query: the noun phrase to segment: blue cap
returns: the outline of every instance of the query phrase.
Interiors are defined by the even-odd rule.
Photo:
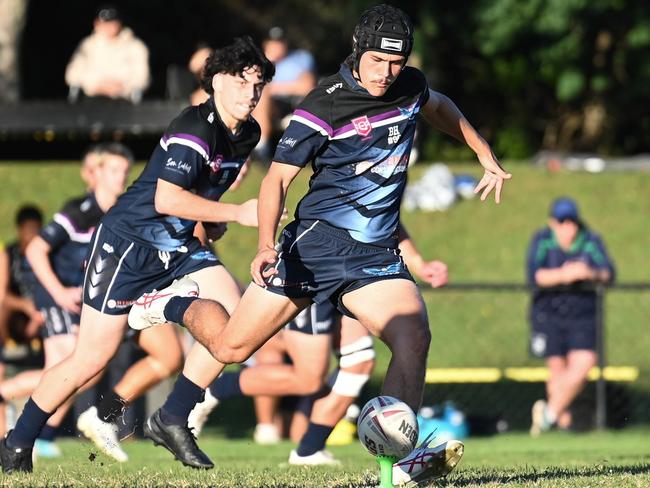
[[[562,197],[555,200],[552,204],[550,210],[550,216],[558,221],[571,220],[577,222],[579,221],[579,213],[577,203],[573,199],[566,197]]]

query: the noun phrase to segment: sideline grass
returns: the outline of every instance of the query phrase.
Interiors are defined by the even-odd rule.
[[[341,468],[314,468],[280,467],[286,460],[291,444],[284,443],[276,447],[261,447],[247,440],[227,440],[210,436],[201,439],[201,445],[216,461],[217,469],[205,472],[191,470],[172,460],[170,453],[144,441],[126,442],[125,447],[131,459],[127,464],[113,463],[100,453],[91,461],[96,452],[89,443],[68,440],[61,442],[65,456],[61,461],[44,460],[38,463],[34,474],[0,477],[1,486],[139,486],[280,488],[317,487],[357,488],[376,486],[378,473],[374,460],[359,444],[331,449],[344,462]],[[488,438],[471,439],[466,442],[466,454],[458,469],[446,480],[437,484],[450,487],[537,487],[544,488],[599,487],[609,488],[650,486],[650,447],[647,442],[650,430],[634,429],[617,432],[582,434],[552,433],[535,440],[524,434],[512,434]]]

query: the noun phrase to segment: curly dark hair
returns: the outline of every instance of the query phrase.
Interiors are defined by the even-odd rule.
[[[262,51],[253,41],[248,35],[243,37],[235,38],[232,44],[216,50],[208,57],[202,73],[201,82],[201,86],[208,94],[213,94],[212,79],[215,74],[222,73],[233,75],[241,75],[246,68],[256,67],[260,69],[262,79],[266,84],[270,81],[275,73],[275,67],[266,57]]]

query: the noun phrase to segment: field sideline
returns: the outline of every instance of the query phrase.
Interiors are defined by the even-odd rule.
[[[207,472],[190,470],[173,461],[168,452],[145,441],[125,442],[125,449],[131,458],[127,464],[114,463],[98,453],[90,443],[64,439],[60,443],[66,456],[60,461],[45,460],[38,462],[32,475],[2,476],[0,486],[168,486],[181,487],[198,486],[255,488],[270,487],[319,487],[356,488],[376,486],[378,473],[373,459],[357,442],[349,446],[332,448],[335,455],[344,462],[342,468],[301,468],[280,466],[286,459],[292,444],[284,443],[276,447],[263,447],[246,440],[230,440],[209,436],[201,439],[201,444],[216,462],[217,469]],[[525,487],[532,486],[544,488],[585,487],[650,487],[650,448],[647,442],[650,429],[629,429],[621,431],[578,435],[554,432],[535,441],[525,434],[511,434],[488,438],[469,439],[466,443],[466,455],[456,471],[444,482],[428,486],[465,487]]]

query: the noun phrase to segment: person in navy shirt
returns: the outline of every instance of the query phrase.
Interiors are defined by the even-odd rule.
[[[503,185],[511,176],[502,169],[487,142],[477,132],[448,97],[429,89],[421,71],[405,66],[413,44],[413,26],[408,16],[395,7],[380,5],[364,11],[354,32],[353,52],[337,74],[322,81],[299,106],[278,145],[275,157],[260,187],[258,252],[251,265],[252,281],[230,319],[217,302],[169,295],[176,291],[168,288],[144,295],[130,310],[129,326],[142,329],[168,321],[184,324],[222,363],[243,362],[269,338],[311,303],[332,302],[341,312],[359,320],[363,326],[386,343],[393,353],[381,394],[396,397],[417,411],[421,402],[431,333],[422,297],[400,254],[398,244],[409,238],[398,222],[416,119],[421,114],[432,125],[456,138],[474,150],[485,172],[476,189],[483,201],[494,190],[498,203]],[[277,247],[275,239],[288,187],[303,167],[309,165],[313,172],[308,191],[296,209],[296,219],[283,229]]]
[[[549,370],[549,378],[547,382],[547,401],[539,400],[533,405],[531,435],[536,436],[556,425],[567,429],[571,423],[570,405],[585,386],[589,370],[597,364],[596,343],[596,292],[592,289],[585,289],[584,283],[612,283],[615,277],[615,267],[600,236],[589,229],[581,219],[577,204],[573,199],[562,197],[554,201],[551,206],[548,226],[536,232],[529,248],[527,260],[527,276],[529,284],[535,287],[530,312],[532,330],[530,347],[533,356],[544,357]]]

